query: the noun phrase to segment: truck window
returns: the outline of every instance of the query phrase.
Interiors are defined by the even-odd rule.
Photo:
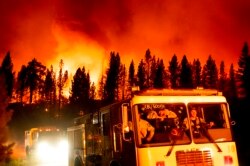
[[[74,148],[77,149],[82,149],[83,147],[83,141],[81,140],[83,140],[82,136],[83,136],[82,130],[81,129],[77,129],[79,130],[74,131]]]
[[[210,127],[214,128],[228,128],[229,126],[229,124],[226,124],[226,122],[225,118],[227,110],[225,108],[227,107],[221,106],[224,104],[189,104],[189,108],[194,107],[198,108],[197,109],[197,112],[198,116],[202,117],[206,122],[213,122],[214,124],[215,125]]]
[[[108,113],[106,113],[102,115],[103,125],[103,134],[104,136],[108,136],[109,135],[110,123],[110,118]]]
[[[188,136],[182,130],[183,121],[187,114],[186,108],[184,104],[182,103],[173,103],[169,104],[163,103],[157,104],[152,103],[148,104],[140,104],[135,107],[137,110],[137,133],[139,144],[168,144],[170,145],[173,141],[173,139],[177,139],[176,144],[185,144],[190,143],[190,140]],[[147,137],[152,134],[152,130],[154,131],[154,135],[152,139],[148,138]],[[145,142],[144,139],[148,139]]]
[[[190,125],[195,127],[197,128],[192,128],[191,127],[191,131],[193,134],[194,139],[196,143],[210,142],[216,141],[214,142],[227,141],[232,141],[232,137],[230,129],[230,125],[228,120],[227,113],[228,112],[227,107],[225,103],[205,103],[199,104],[191,103],[188,105],[189,111],[190,112],[194,107],[197,111],[197,117],[203,120],[199,120],[205,122],[201,125],[194,124],[191,120],[191,115],[189,112],[190,121]],[[200,133],[198,134],[197,134],[197,138],[194,132],[195,129],[197,129],[196,134],[197,133]],[[199,126],[198,129],[195,125]]]

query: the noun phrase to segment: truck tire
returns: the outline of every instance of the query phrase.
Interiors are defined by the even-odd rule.
[[[118,161],[114,160],[113,159],[110,163],[110,166],[121,166],[121,165]]]

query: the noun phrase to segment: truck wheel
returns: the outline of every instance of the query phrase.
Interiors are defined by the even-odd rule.
[[[114,160],[113,159],[110,163],[110,166],[121,166],[121,165],[118,161]]]

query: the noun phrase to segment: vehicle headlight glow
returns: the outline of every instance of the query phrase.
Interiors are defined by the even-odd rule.
[[[52,147],[50,146],[48,142],[44,141],[45,142],[40,142],[37,146],[37,155],[39,159],[45,159],[47,158],[51,155],[51,151]]]
[[[68,144],[67,140],[61,140],[59,143],[59,148],[61,149],[65,149],[63,150],[68,149]]]
[[[68,141],[66,140],[61,140],[58,145],[57,151],[59,156],[63,156],[67,157],[68,153],[68,147],[69,149],[68,145]]]
[[[42,162],[52,162],[50,161],[57,162],[58,161],[62,162],[67,163],[68,149],[68,144],[67,140],[65,140],[61,139],[63,140],[58,140],[54,142],[53,141],[51,142],[46,141],[40,142],[37,146],[36,152],[37,156],[37,160],[38,159]]]

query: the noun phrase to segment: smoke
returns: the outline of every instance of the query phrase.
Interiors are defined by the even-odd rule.
[[[91,75],[97,75],[103,67],[99,67],[97,72],[96,66],[102,66],[104,59],[109,59],[109,52],[114,51],[119,52],[121,57],[122,62],[128,64],[133,59],[136,63],[143,58],[148,47],[152,54],[163,59],[167,63],[175,53],[180,59],[185,54],[190,61],[199,58],[203,64],[210,54],[218,62],[224,59],[226,66],[236,62],[245,41],[249,41],[250,37],[250,18],[248,13],[250,9],[249,1],[240,0],[236,2],[231,0],[213,1],[203,1],[193,0],[189,1],[149,0],[70,0],[21,0],[0,1],[0,19],[1,23],[0,30],[0,56],[4,56],[8,50],[13,58],[15,70],[20,70],[21,65],[26,63],[34,58],[48,66],[52,65],[57,66],[60,59],[64,59],[65,64],[74,71],[75,68],[84,66],[89,69]]]

